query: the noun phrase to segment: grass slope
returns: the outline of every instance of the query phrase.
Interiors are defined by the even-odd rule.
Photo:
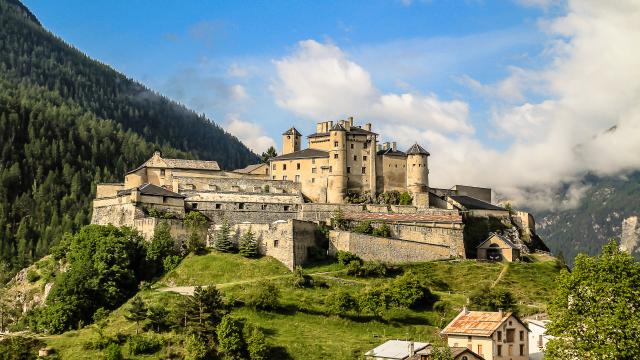
[[[277,285],[281,294],[281,310],[271,312],[257,311],[241,306],[234,308],[232,314],[262,328],[280,359],[322,358],[351,359],[360,357],[362,353],[389,339],[435,340],[439,330],[451,320],[466,301],[468,294],[479,287],[492,285],[507,266],[496,286],[508,286],[518,298],[523,313],[533,313],[543,309],[552,292],[554,280],[558,270],[552,258],[531,257],[531,262],[505,264],[471,261],[431,262],[401,266],[404,271],[411,271],[419,275],[443,301],[450,303],[452,309],[445,314],[424,310],[389,310],[382,317],[356,316],[342,318],[328,315],[325,300],[330,292],[339,287],[355,294],[366,286],[391,281],[391,278],[363,279],[347,276],[339,264],[324,264],[305,268],[305,272],[312,275],[315,281],[325,282],[326,286],[303,289],[293,288],[290,284],[291,277],[283,266],[270,257],[250,260],[231,254],[212,253],[200,256],[189,256],[176,269],[154,284],[153,289],[171,284],[176,286],[217,284],[226,299],[241,299],[255,281],[265,278]],[[97,332],[89,327],[81,330],[44,338],[48,345],[58,350],[62,358],[93,359],[102,357],[99,351],[83,349],[83,343],[97,339]],[[116,333],[135,334],[135,325],[124,318],[128,303],[110,315],[106,333],[112,335]],[[166,333],[161,336],[172,345],[153,355],[126,358],[164,358],[170,353],[183,353],[181,346],[182,334]],[[146,302],[171,306],[180,295],[145,289],[139,294]],[[127,355],[125,346],[122,351]]]

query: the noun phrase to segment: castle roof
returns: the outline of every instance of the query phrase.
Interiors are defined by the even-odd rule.
[[[419,144],[416,143],[410,147],[407,151],[407,155],[412,155],[417,154],[430,156],[430,153],[419,145]]]
[[[217,161],[195,160],[162,158],[160,153],[156,152],[153,156],[138,167],[128,172],[127,174],[137,171],[145,167],[150,167],[169,168],[176,169],[199,170],[219,171],[220,169]]]
[[[496,233],[490,233],[490,234],[487,239],[486,239],[477,246],[477,248],[480,248],[484,246],[491,238],[496,237],[499,239],[509,247],[515,249],[519,248],[511,241],[511,240],[504,236]]]
[[[345,127],[340,123],[338,122],[335,124],[334,124],[330,130],[333,131],[346,131]]]
[[[471,335],[488,337],[492,335],[507,319],[514,314],[511,312],[497,312],[475,311],[468,311],[465,309],[440,332],[447,335]],[[518,321],[522,323],[518,318],[514,316]]]
[[[283,135],[292,135],[301,136],[301,134],[295,127],[291,127],[291,128],[282,134]]]
[[[347,131],[347,135],[377,135],[377,133],[366,130],[359,127],[353,126],[348,130],[342,128],[346,131]],[[329,136],[329,132],[323,132],[321,133],[314,133],[307,136],[307,138],[324,137]],[[334,127],[336,126],[335,124]]]
[[[380,150],[375,154],[379,155],[392,156],[406,157],[407,154],[399,150],[393,150],[393,148],[389,148],[387,149]]]
[[[396,213],[376,213],[352,212],[354,213],[345,212],[344,218],[348,220],[363,221],[369,220],[370,221],[404,222],[427,223],[462,223],[462,217],[455,212],[440,214],[428,214],[412,213],[408,214]]]
[[[506,209],[472,197],[463,195],[452,195],[448,196],[468,210],[491,210],[506,211]]]
[[[282,155],[272,158],[272,160],[288,160],[297,159],[318,158],[324,158],[329,157],[329,153],[325,151],[314,149],[309,148],[302,150]]]
[[[258,164],[253,164],[249,165],[244,168],[233,170],[233,172],[238,173],[244,174],[248,174],[255,170],[260,168],[261,167],[266,166],[268,165],[264,163],[260,163]]]

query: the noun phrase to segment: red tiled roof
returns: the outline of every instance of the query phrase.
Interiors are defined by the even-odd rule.
[[[443,334],[477,335],[482,336],[491,336],[500,326],[504,322],[512,315],[512,312],[496,312],[470,311],[465,314],[463,310],[459,315],[446,326],[442,331]]]
[[[350,220],[362,221],[365,220],[377,221],[400,222],[444,223],[462,223],[462,218],[458,213],[437,215],[433,214],[410,214],[388,213],[347,213],[344,214],[345,219]]]

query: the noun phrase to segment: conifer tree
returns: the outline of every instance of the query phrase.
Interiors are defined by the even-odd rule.
[[[249,229],[240,239],[239,249],[239,253],[243,256],[249,258],[254,258],[258,256],[258,243],[252,231]]]
[[[264,332],[257,327],[253,327],[250,331],[247,340],[247,349],[251,360],[264,360],[268,359],[269,353],[269,346],[266,340]]]
[[[229,359],[242,359],[242,352],[245,346],[243,337],[241,324],[229,315],[225,315],[217,327],[218,349]]]
[[[128,309],[128,314],[124,315],[127,320],[136,322],[136,336],[139,332],[139,323],[147,319],[147,308],[144,302],[140,297],[136,296],[132,301]]]
[[[233,245],[230,239],[230,228],[227,221],[225,220],[216,236],[214,245],[215,249],[219,251],[228,253],[233,251]]]

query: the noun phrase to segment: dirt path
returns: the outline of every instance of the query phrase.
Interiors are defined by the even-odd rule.
[[[506,263],[504,263],[501,271],[495,281],[492,283],[491,288],[494,288],[504,276],[507,273],[508,269],[508,264]]]
[[[292,274],[287,274],[283,275],[279,275],[267,277],[244,280],[215,284],[218,289],[237,285],[250,283],[257,282],[263,280],[272,280],[281,278],[290,277]],[[173,287],[168,287],[156,289],[156,291],[167,292],[172,292],[177,293],[183,295],[193,295],[196,286],[177,286]],[[334,279],[340,281],[354,283],[361,283],[358,281],[338,278],[336,277],[330,276],[330,274],[336,274],[344,270],[338,270],[336,271],[322,272],[307,274],[307,275],[320,277]]]

